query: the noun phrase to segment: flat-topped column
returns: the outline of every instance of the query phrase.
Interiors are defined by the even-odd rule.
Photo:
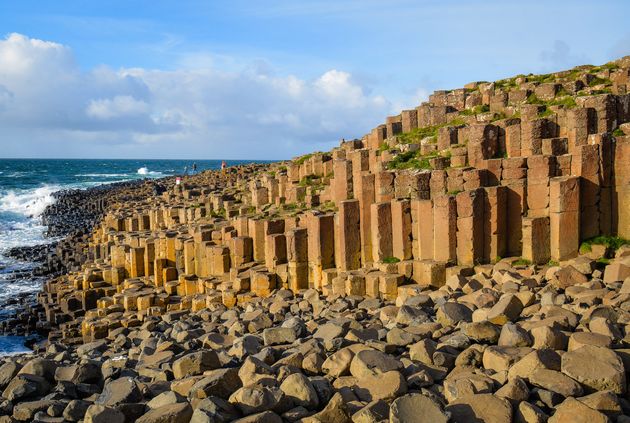
[[[455,263],[457,260],[457,202],[455,197],[450,195],[444,195],[436,198],[433,203],[433,218],[432,220],[434,229],[432,238],[433,240],[433,246],[432,251],[434,260],[441,262],[450,262]],[[422,247],[423,243],[420,250],[422,259],[430,259],[429,254],[423,253]],[[427,249],[429,245],[427,241]]]
[[[335,217],[336,228],[335,241],[335,251],[337,268],[342,271],[353,270],[358,269],[361,264],[360,259],[361,255],[360,242],[360,209],[358,200],[344,200],[339,203],[339,210]]]
[[[295,228],[286,232],[286,252],[288,264],[288,284],[290,289],[294,292],[309,288],[308,279],[308,233],[306,228]]]
[[[411,215],[411,204],[410,200],[404,199],[396,199],[391,201],[392,229],[392,255],[400,260],[407,260],[412,258],[412,238]]]
[[[457,260],[459,264],[468,265],[474,265],[483,260],[484,222],[484,192],[482,188],[477,190],[460,192],[456,197],[457,209]]]
[[[560,262],[577,256],[579,244],[579,210],[580,200],[579,177],[557,177],[550,180],[550,254],[552,260]]]
[[[376,262],[382,262],[384,259],[392,257],[392,223],[391,202],[384,202],[382,203],[375,203],[371,205],[371,222],[372,248],[373,260]]]
[[[320,289],[322,285],[322,271],[335,267],[335,217],[331,214],[317,214],[312,212],[307,214],[306,221],[308,236],[308,256],[310,280],[315,288]]]

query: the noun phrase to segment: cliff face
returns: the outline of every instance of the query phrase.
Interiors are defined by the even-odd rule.
[[[159,182],[168,189],[159,195],[148,184],[118,189],[95,207],[108,212],[91,234],[59,245],[57,254],[72,272],[48,282],[39,298],[53,356],[61,344],[69,346],[68,361],[83,355],[99,362],[98,383],[119,384],[116,374],[131,374],[151,389],[124,401],[144,406],[162,388],[178,399],[152,408],[168,407],[185,421],[204,398],[222,398],[231,402],[216,412],[223,420],[257,414],[255,421],[295,421],[315,413],[323,421],[381,421],[391,414],[393,421],[407,421],[418,412],[433,416],[431,421],[445,421],[444,405],[457,422],[477,417],[485,421],[543,421],[548,413],[567,420],[575,413],[604,421],[628,405],[617,394],[625,393],[626,332],[630,260],[623,238],[630,238],[630,122],[630,58],[600,66],[584,66],[555,74],[519,76],[491,83],[475,82],[461,89],[434,92],[428,102],[389,118],[362,138],[344,142],[330,152],[309,154],[288,162],[237,167]],[[99,396],[99,407],[117,409],[110,389]],[[269,404],[252,406],[254,391]],[[116,354],[124,354],[124,363],[110,362]],[[605,395],[612,408],[602,409]]]

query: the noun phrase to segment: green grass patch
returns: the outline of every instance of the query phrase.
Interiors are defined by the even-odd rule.
[[[555,75],[553,74],[542,74],[538,75],[530,74],[526,76],[528,82],[537,82],[541,83],[554,82],[555,80]]]
[[[586,240],[580,245],[580,251],[582,254],[584,250],[585,253],[592,251],[592,245],[603,245],[607,248],[612,250],[616,250],[625,245],[630,245],[630,240],[625,239],[617,236],[599,236]]]
[[[443,127],[448,127],[464,125],[467,123],[463,119],[459,118],[455,118],[450,121],[440,125],[428,126],[420,128],[416,128],[408,132],[399,134],[396,136],[399,143],[409,144],[412,143],[419,143],[422,139],[429,138],[433,138],[432,142],[436,142],[439,129]]]
[[[559,266],[559,263],[558,262],[553,260],[549,260],[549,262],[547,264],[550,266]]]
[[[300,157],[294,161],[295,164],[300,165],[304,163],[304,162],[312,157],[313,157],[314,153],[310,153]]]
[[[448,191],[447,194],[451,196],[455,196],[460,193],[464,191],[461,190],[451,190],[453,191]]]
[[[213,210],[210,215],[213,218],[225,218],[226,216],[226,210],[223,208],[221,208],[215,211]]]
[[[306,187],[311,186],[315,186],[319,184],[320,182],[320,177],[317,175],[311,174],[305,176],[300,180],[299,185],[300,186]]]
[[[527,97],[525,104],[541,104],[544,102],[538,98],[534,92]]]
[[[382,142],[379,146],[378,150],[379,152],[383,152],[389,150],[389,146],[387,142]]]
[[[564,96],[566,97],[557,98],[546,103],[549,106],[561,105],[567,108],[572,108],[576,107],[576,103],[574,98],[570,96]]]
[[[387,257],[383,259],[383,263],[392,264],[400,262],[400,261],[401,260],[396,257]]]
[[[531,261],[528,260],[523,258],[519,258],[519,259],[513,262],[512,265],[515,266],[527,266],[531,265]]]
[[[432,169],[429,160],[438,156],[435,154],[424,156],[420,155],[418,151],[412,152],[410,151],[408,152],[401,153],[394,157],[394,159],[387,163],[387,168],[390,170],[417,169]]]
[[[593,87],[599,85],[611,85],[612,83],[612,81],[610,79],[606,78],[601,78],[596,76],[588,83],[589,87]]]
[[[546,109],[538,113],[538,117],[541,118],[549,117],[550,116],[554,114],[554,112],[550,109],[547,107],[544,108]]]
[[[625,135],[623,131],[619,128],[617,128],[612,132],[613,136],[618,137],[623,136]]]
[[[607,265],[610,264],[610,259],[602,257],[601,257],[597,259],[596,262],[603,265]]]
[[[399,142],[404,144],[415,143],[419,143],[423,139],[429,137],[437,137],[439,126],[427,126],[429,127],[416,128],[408,132],[397,135]]]
[[[471,116],[476,115],[482,113],[486,113],[490,111],[490,109],[489,105],[484,104],[482,105],[475,106],[471,109],[466,109],[460,112],[459,114],[463,116]]]

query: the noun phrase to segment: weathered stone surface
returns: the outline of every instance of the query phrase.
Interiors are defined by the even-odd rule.
[[[188,423],[192,417],[193,411],[192,407],[186,402],[179,403],[164,405],[160,407],[152,409],[148,412],[135,421],[141,423]]]
[[[175,378],[179,379],[190,376],[201,375],[206,371],[215,369],[221,367],[221,364],[216,353],[213,351],[209,351],[199,351],[188,354],[174,361],[172,367]]]
[[[391,422],[397,423],[412,422],[426,422],[445,423],[448,421],[448,417],[441,408],[440,405],[428,397],[420,394],[407,394],[393,401],[390,410],[389,418]]]
[[[558,406],[554,415],[549,418],[548,422],[553,423],[585,422],[594,423],[602,423],[611,421],[604,414],[594,410],[573,398],[568,398]]]
[[[123,413],[114,408],[107,407],[102,405],[95,404],[90,406],[87,410],[85,414],[84,423],[125,423],[125,417]]]
[[[121,404],[138,402],[142,400],[142,395],[135,380],[129,377],[123,377],[107,383],[104,387],[103,391],[98,398],[96,402],[107,407],[115,407]]]
[[[461,423],[473,421],[482,421],[490,423],[495,423],[503,422],[507,423],[512,421],[512,410],[511,406],[507,400],[499,398],[491,394],[475,394],[453,401],[446,407],[446,411],[451,413],[451,417],[454,422]]]
[[[304,407],[308,409],[315,409],[319,404],[319,400],[316,392],[309,379],[301,373],[295,373],[290,375],[284,380],[280,386],[280,388],[289,399],[292,400],[295,405]]]
[[[570,351],[562,355],[562,372],[591,390],[610,390],[621,395],[626,389],[626,381],[624,365],[621,359],[610,349],[596,346],[586,345],[576,350]]]

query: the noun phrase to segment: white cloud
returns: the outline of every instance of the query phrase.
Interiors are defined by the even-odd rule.
[[[147,103],[141,100],[138,100],[131,96],[127,95],[120,95],[110,99],[105,99],[91,100],[86,111],[88,116],[103,120],[108,120],[113,118],[129,116],[139,116],[147,113],[149,109]]]
[[[312,80],[306,80],[294,75],[282,76],[274,74],[272,65],[258,59],[241,67],[216,68],[226,60],[196,60],[198,67],[187,66],[171,71],[135,68],[115,70],[105,66],[85,71],[79,68],[69,47],[12,33],[0,42],[0,125],[9,129],[0,134],[0,145],[22,138],[27,142],[8,151],[13,154],[29,156],[27,149],[44,154],[54,145],[56,156],[73,156],[73,151],[94,151],[96,155],[114,156],[125,153],[137,156],[150,155],[154,157],[261,158],[282,158],[315,149],[330,148],[342,137],[360,136],[384,119],[391,106],[384,97],[372,94],[347,72],[333,69]],[[107,147],[113,143],[126,147],[114,151]],[[153,146],[149,152],[146,148],[147,142]]]

